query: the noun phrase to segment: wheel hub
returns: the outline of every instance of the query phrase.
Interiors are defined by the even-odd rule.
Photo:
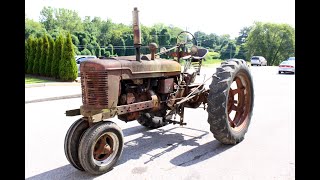
[[[113,152],[113,142],[112,138],[107,135],[104,135],[98,140],[94,148],[94,153],[93,151],[94,159],[98,161],[102,161],[108,158]]]

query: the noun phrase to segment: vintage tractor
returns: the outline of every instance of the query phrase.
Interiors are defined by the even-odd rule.
[[[169,49],[160,48],[159,53],[157,44],[153,43],[149,45],[150,54],[144,55],[140,54],[141,42],[141,34],[137,8],[133,9],[133,25],[135,56],[126,56],[103,59],[94,59],[82,62],[80,66],[81,76],[82,100],[83,104],[80,108],[66,111],[67,116],[83,115],[80,119],[73,123],[67,132],[64,145],[65,153],[68,160],[75,168],[96,175],[105,173],[113,167],[121,155],[123,148],[123,134],[120,128],[113,122],[107,119],[117,116],[121,120],[126,122],[137,120],[141,125],[151,129],[158,128],[171,123],[173,124],[186,125],[184,121],[184,107],[197,108],[202,104],[207,110],[210,129],[216,139],[225,144],[236,144],[243,140],[251,119],[254,102],[254,93],[251,75],[248,67],[243,60],[234,60],[222,62],[214,74],[199,83],[195,83],[196,76],[200,74],[202,61],[207,53],[207,49],[197,47],[193,35],[186,31],[181,32],[177,38],[177,44]],[[160,59],[161,54],[173,57],[172,59]],[[205,83],[211,79],[210,88],[205,88]],[[184,62],[183,69],[179,62]],[[177,114],[180,120],[175,120]]]

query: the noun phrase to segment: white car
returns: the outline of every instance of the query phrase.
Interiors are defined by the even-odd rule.
[[[284,73],[290,73],[294,74],[295,72],[295,60],[286,60],[282,62],[281,62],[278,68],[278,72],[279,74]]]
[[[98,58],[95,56],[89,56],[83,55],[85,56],[78,56],[74,57],[76,58],[76,63],[78,70],[78,76],[80,76],[80,63],[86,60],[91,59]]]
[[[267,66],[267,60],[262,56],[253,56],[251,59],[251,66],[255,66],[253,65],[260,66]]]

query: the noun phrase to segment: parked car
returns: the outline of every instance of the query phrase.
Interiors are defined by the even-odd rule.
[[[76,62],[78,70],[78,76],[80,76],[80,63],[86,60],[90,59],[97,58],[96,56],[89,56],[83,55],[85,56],[76,56],[75,59],[76,57]]]
[[[81,64],[79,63],[86,59],[89,58],[97,58],[97,57],[93,55],[94,56],[90,55],[79,55],[75,56],[76,63],[79,64]]]
[[[252,56],[251,61],[251,66],[255,65],[258,66],[267,66],[267,60],[262,56]]]
[[[295,71],[295,60],[286,60],[282,62],[281,62],[278,68],[278,72],[279,74],[284,73],[293,73],[294,75]]]
[[[290,60],[295,60],[295,57],[289,57],[287,60],[289,61]]]

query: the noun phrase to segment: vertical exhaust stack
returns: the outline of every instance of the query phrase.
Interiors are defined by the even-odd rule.
[[[138,7],[134,7],[134,9],[132,13],[133,13],[133,27],[134,39],[134,43],[136,58],[137,61],[140,61],[140,54],[141,40],[141,36],[140,25],[138,12],[139,12],[137,8]]]

